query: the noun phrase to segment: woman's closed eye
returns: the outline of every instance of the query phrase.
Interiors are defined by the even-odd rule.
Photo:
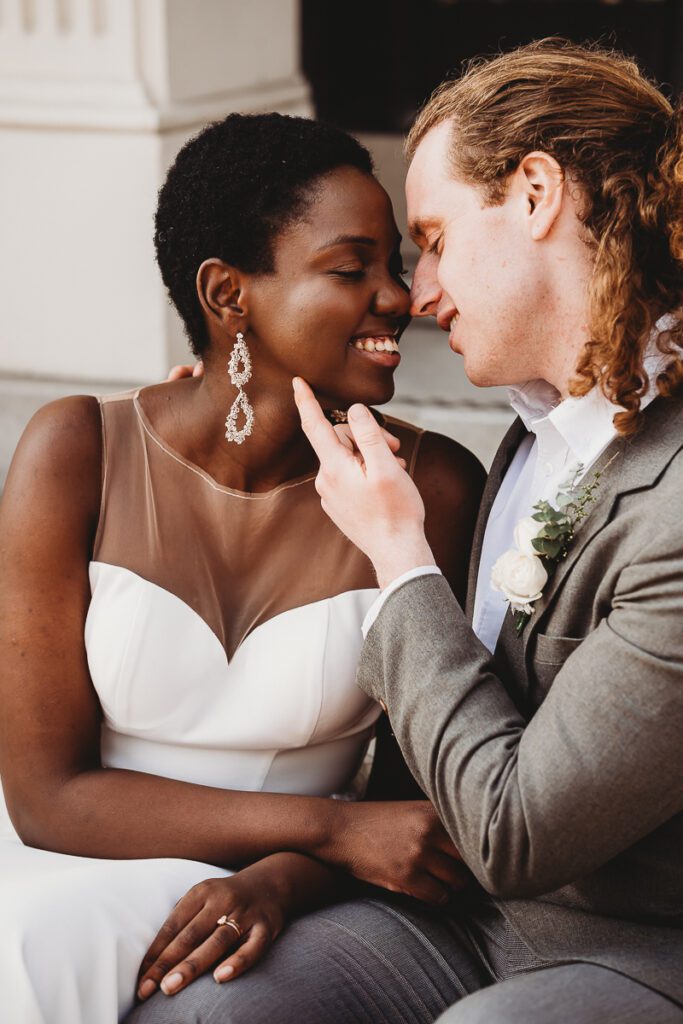
[[[347,269],[337,268],[329,272],[334,276],[349,280],[362,280],[365,276],[366,270],[362,267],[358,267],[354,269]]]
[[[409,271],[404,265],[402,257],[400,252],[396,252],[390,259],[388,268],[390,273],[393,277],[402,278],[408,275]]]

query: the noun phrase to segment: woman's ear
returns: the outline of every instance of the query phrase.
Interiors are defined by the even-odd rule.
[[[531,238],[535,241],[543,240],[550,233],[560,214],[564,196],[564,174],[560,165],[555,158],[544,152],[531,152],[523,158],[517,169],[518,184],[526,196],[528,220]]]
[[[204,260],[197,271],[196,286],[200,303],[207,319],[216,323],[223,327],[245,317],[246,313],[243,292],[243,284],[239,270],[216,258]]]

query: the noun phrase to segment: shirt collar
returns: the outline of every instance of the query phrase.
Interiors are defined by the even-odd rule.
[[[599,387],[595,387],[584,396],[560,399],[559,392],[545,380],[534,380],[523,385],[507,387],[510,403],[529,431],[536,433],[557,432],[578,462],[584,465],[590,465],[616,433],[613,422],[614,415],[623,408],[610,402]],[[656,379],[672,358],[658,349],[657,342],[660,333],[670,329],[678,320],[673,314],[666,314],[657,321],[647,346],[643,365],[650,382],[647,393],[641,400],[640,409],[644,409],[658,394]]]

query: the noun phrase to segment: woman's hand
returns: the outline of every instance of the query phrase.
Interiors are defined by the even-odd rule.
[[[361,880],[394,892],[400,892],[435,906],[446,904],[453,892],[463,889],[473,878],[430,803],[424,799],[416,801],[339,803],[337,814],[333,817],[330,834],[322,849],[317,852],[319,856]]]
[[[162,926],[142,962],[138,985],[138,998],[145,1000],[159,988],[167,995],[174,995],[213,967],[213,977],[218,983],[233,979],[252,967],[263,957],[280,933],[290,917],[337,896],[342,884],[334,871],[300,854],[280,853],[265,858],[227,878],[208,879],[194,886],[176,905]],[[216,922],[223,917],[234,922],[237,927]]]

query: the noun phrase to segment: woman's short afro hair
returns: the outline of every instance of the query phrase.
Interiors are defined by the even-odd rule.
[[[155,221],[155,244],[157,260],[169,296],[181,316],[193,352],[199,356],[209,343],[203,315],[196,290],[196,273],[203,260],[214,257],[252,273],[267,273],[274,269],[274,239],[288,225],[301,217],[316,194],[312,186],[321,176],[346,165],[372,175],[373,167],[369,153],[356,139],[337,128],[308,119],[277,114],[233,115],[209,125],[185,144],[177,156],[160,191]]]

